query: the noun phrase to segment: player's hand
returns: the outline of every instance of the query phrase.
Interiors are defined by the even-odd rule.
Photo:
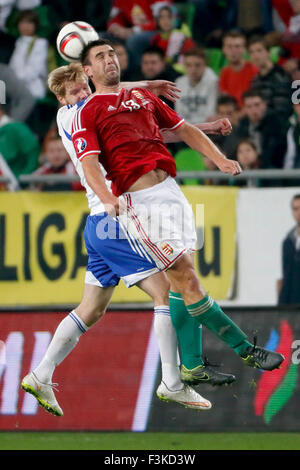
[[[169,100],[173,102],[180,98],[179,94],[181,91],[176,85],[175,83],[170,81],[164,80],[154,80],[150,81],[149,79],[148,84],[148,89],[154,94],[158,96],[162,96]]]
[[[242,170],[238,162],[234,160],[232,160],[225,158],[220,158],[216,164],[219,169],[224,173],[226,173],[230,174],[234,176],[239,174],[243,171]]]
[[[127,210],[127,207],[124,199],[122,198],[118,198],[111,194],[108,198],[105,199],[104,205],[106,213],[112,217],[115,217],[119,215]]]
[[[211,123],[211,132],[209,133],[216,134],[220,134],[224,136],[231,134],[232,130],[232,126],[228,118],[221,118],[217,120],[212,122]]]

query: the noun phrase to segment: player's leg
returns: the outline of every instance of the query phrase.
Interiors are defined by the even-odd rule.
[[[57,416],[62,416],[63,412],[56,399],[53,390],[56,386],[52,382],[52,377],[56,367],[69,355],[77,344],[80,338],[97,320],[103,316],[108,305],[114,289],[113,287],[102,288],[94,285],[85,284],[83,296],[82,300],[79,306],[63,319],[58,326],[44,356],[41,361],[35,369],[24,377],[21,384],[22,388],[27,392],[31,393],[46,410]]]
[[[176,333],[172,325],[169,309],[168,297],[169,285],[168,279],[164,273],[157,273],[139,282],[137,286],[149,295],[153,299],[154,305],[154,329],[160,352],[162,372],[162,379],[170,390],[176,390],[183,387],[180,377],[178,359],[178,346]]]
[[[169,294],[169,304],[172,321],[178,337],[180,347],[181,365],[181,380],[186,383],[193,385],[204,383],[208,383],[214,385],[220,385],[229,384],[235,381],[235,376],[231,374],[225,374],[218,371],[210,365],[206,357],[203,360],[202,349],[202,326],[191,316],[187,310],[181,294],[177,292],[175,286],[171,286]],[[194,254],[189,255],[192,263],[194,267]]]
[[[232,384],[236,379],[234,375],[223,373],[219,371],[209,363],[207,357],[202,355],[202,326],[191,316],[187,310],[181,294],[177,292],[175,288],[171,286],[169,297],[169,305],[172,322],[178,338],[179,342],[180,355],[181,359],[180,377],[183,382],[192,385],[198,385],[204,383],[218,386]]]
[[[168,269],[167,274],[174,289],[181,294],[188,312],[199,324],[207,327],[238,354],[243,358],[247,365],[268,370],[272,370],[280,365],[284,358],[281,354],[275,353],[256,346],[249,342],[245,333],[226,315],[215,301],[211,297],[207,295],[204,289],[201,285],[198,277],[195,272],[193,264],[190,257],[186,254],[181,257]]]
[[[168,298],[169,283],[166,277],[163,273],[158,273],[140,281],[137,285],[153,299],[154,303],[154,328],[159,348],[162,368],[162,380],[156,392],[158,397],[164,401],[176,402],[186,407],[201,410],[207,410],[211,408],[211,403],[190,387],[183,384],[180,378],[180,372],[178,363],[177,338],[175,331],[173,327],[169,311]]]

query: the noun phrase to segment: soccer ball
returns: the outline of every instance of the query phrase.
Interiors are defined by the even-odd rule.
[[[75,21],[70,23],[69,23],[62,28],[59,33],[56,41],[57,49],[61,57],[68,62],[78,61],[82,50],[85,45],[92,41],[99,39],[99,35],[91,25],[85,22],[81,21]]]

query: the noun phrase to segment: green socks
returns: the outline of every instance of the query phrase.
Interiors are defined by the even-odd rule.
[[[243,331],[228,317],[211,297],[207,295],[204,299],[194,304],[187,306],[186,308],[192,318],[200,324],[204,325],[215,334],[230,347],[234,349],[237,354],[241,355],[248,346],[252,346],[253,345],[246,340],[247,337]]]
[[[188,369],[192,369],[203,364],[202,355],[202,327],[197,320],[192,317],[187,310],[181,295],[178,293],[169,292],[169,303],[171,319],[178,338],[181,361],[184,366]]]

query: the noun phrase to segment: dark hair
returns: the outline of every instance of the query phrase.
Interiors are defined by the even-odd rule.
[[[206,60],[206,55],[204,49],[198,46],[192,48],[187,50],[184,54],[184,57],[196,57],[200,58],[204,60]]]
[[[243,101],[247,98],[258,97],[262,99],[264,101],[266,101],[266,99],[261,89],[257,88],[253,88],[244,92],[242,96]]]
[[[143,51],[142,56],[143,56],[147,54],[154,54],[159,55],[162,60],[166,59],[165,58],[165,54],[163,50],[156,46],[149,46]]]
[[[40,26],[40,19],[38,13],[33,10],[23,10],[18,13],[16,19],[16,25],[18,25],[21,21],[26,20],[29,22],[33,23],[35,26],[35,30],[39,30],[38,29]]]
[[[237,147],[237,151],[239,147],[242,144],[247,144],[251,146],[254,151],[258,152],[256,144],[252,140],[248,138],[244,138],[244,139],[239,140]]]
[[[294,200],[299,199],[300,199],[300,193],[299,193],[295,195],[294,195],[291,202],[292,204]]]
[[[246,35],[240,31],[238,30],[228,30],[224,35],[222,39],[224,45],[225,38],[243,38],[246,45]]]
[[[235,97],[234,97],[230,95],[226,95],[224,94],[219,96],[217,102],[217,106],[224,105],[229,105],[227,104],[233,105],[235,109],[238,109],[238,103]]]
[[[166,10],[168,10],[173,16],[173,11],[171,5],[165,4],[164,4],[159,10],[156,14],[155,16],[158,17],[161,12],[161,11]]]
[[[80,55],[80,61],[82,65],[90,65],[89,58],[89,53],[92,48],[99,46],[107,45],[112,47],[113,49],[113,44],[111,41],[103,39],[98,39],[93,41],[92,41],[85,45]]]
[[[258,43],[262,45],[268,51],[270,50],[270,46],[265,40],[264,36],[255,35],[255,36],[250,37],[249,41],[248,42],[248,48],[252,45]]]

